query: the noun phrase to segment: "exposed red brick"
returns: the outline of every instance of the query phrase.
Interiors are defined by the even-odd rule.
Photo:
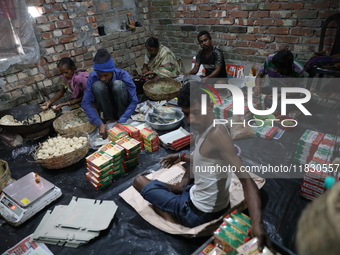
[[[88,23],[91,23],[96,22],[96,17],[94,16],[90,16],[92,17],[87,17],[86,19]]]
[[[247,33],[249,34],[254,33],[265,34],[267,29],[264,27],[248,27],[247,29]]]
[[[67,57],[71,57],[71,55],[68,51],[67,53],[58,54],[53,56],[53,58],[56,62],[57,61],[63,58]]]
[[[35,18],[37,23],[39,24],[46,23],[48,22],[46,21],[48,21],[46,16],[39,16],[41,17],[37,17]]]
[[[60,44],[54,47],[56,52],[60,53],[65,50],[65,46],[62,44]]]
[[[282,34],[287,35],[289,31],[289,29],[287,28],[280,28],[270,27],[272,28],[268,28],[268,34],[277,34],[284,35]]]
[[[281,9],[286,10],[293,10],[302,9],[304,8],[303,3],[297,3],[299,2],[293,3],[295,2],[291,2],[287,3],[281,3]]]
[[[46,64],[47,62],[45,58],[44,57],[40,57],[39,61],[39,65],[41,65],[41,66]]]
[[[41,25],[37,26],[38,31],[40,32],[51,31],[55,29],[55,25],[53,24],[47,24],[45,25]]]
[[[43,9],[41,9],[44,14],[49,13],[51,13],[53,10],[51,5],[46,5],[41,8]]]
[[[324,9],[328,9],[330,7],[331,1],[318,1],[320,2],[309,3],[305,3],[305,9],[317,9],[315,10]]]
[[[93,65],[92,60],[92,59],[88,60],[87,60],[83,62],[83,63],[85,67],[88,66],[92,66]]]
[[[216,19],[211,18],[209,19],[199,19],[200,23],[198,24],[205,25],[211,25],[220,24],[220,21]]]
[[[237,25],[241,25],[252,26],[254,24],[254,20],[252,19],[235,19],[235,24]]]
[[[222,39],[229,40],[236,40],[236,35],[234,34],[227,33],[223,33],[221,34],[220,35],[221,40]]]
[[[40,42],[40,45],[44,48],[48,48],[54,46],[58,44],[58,40],[56,39],[48,39],[50,40],[45,40]]]
[[[201,11],[211,11],[217,9],[216,6],[217,5],[211,5],[213,4],[209,5],[198,6],[198,10]]]
[[[330,16],[334,14],[339,13],[339,11],[333,10],[335,11],[330,11],[330,10],[328,11],[320,11],[318,12],[318,16],[317,18],[325,19]]]
[[[237,53],[247,55],[252,55],[257,51],[253,49],[241,48],[237,48],[236,51]]]
[[[321,39],[314,37],[300,37],[300,43],[307,44],[313,44],[317,45],[319,44],[319,40]]]
[[[226,10],[239,10],[239,5],[233,4],[231,3],[229,4],[230,3],[223,5],[218,6],[221,8],[219,9]]]
[[[12,91],[11,94],[13,98],[15,98],[20,96],[24,93],[20,90],[14,90],[16,91]]]
[[[42,33],[42,39],[51,39],[52,37],[52,33],[50,32],[45,32],[47,33]]]
[[[314,29],[310,28],[292,28],[290,29],[290,33],[291,35],[304,36],[312,36],[314,32]]]
[[[49,21],[53,22],[59,19],[54,15],[52,14],[47,16]]]
[[[29,6],[38,6],[43,4],[46,2],[43,0],[26,0],[26,4]]]
[[[299,19],[298,22],[297,26],[300,27],[314,27],[318,28],[321,27],[322,19]]]
[[[75,57],[76,62],[80,62],[84,61],[84,56],[82,55],[78,56]]]
[[[101,2],[103,3],[98,3],[97,6],[97,10],[99,11],[108,10],[109,7],[107,2]]]
[[[283,36],[276,36],[275,41],[281,43],[285,43],[294,44],[298,42],[299,37]]]
[[[325,44],[327,46],[328,45],[332,46],[334,42],[334,37],[332,38],[325,38],[324,42],[324,46]]]
[[[87,52],[87,48],[78,48],[74,49],[71,51],[73,56],[76,55],[81,55]]]
[[[223,18],[227,17],[227,15],[226,11],[215,11],[211,13],[211,17],[212,17],[219,18],[217,17]]]
[[[271,19],[263,19],[262,21],[262,25],[267,26],[273,26],[275,24],[275,20]]]
[[[271,44],[270,47],[270,49],[272,49],[276,51],[283,49],[288,49],[289,47],[290,46],[286,44],[276,43],[275,44]],[[294,49],[294,46],[293,47]]]
[[[195,12],[195,15],[194,16],[198,18],[209,18],[210,17],[210,13],[208,12]]]
[[[304,18],[309,19],[313,19],[317,18],[318,14],[318,11],[310,10],[303,10],[299,11],[294,11],[294,12],[292,16],[293,18],[297,18],[301,19]]]
[[[248,12],[246,11],[230,11],[230,17],[241,17],[245,18],[248,17]]]
[[[222,19],[220,19],[219,22],[219,24],[226,25],[230,25],[234,24],[234,19],[226,18]]]
[[[295,27],[297,24],[297,20],[291,19],[282,20],[284,19],[277,19],[279,20],[275,20],[275,25],[278,26],[290,26]]]
[[[262,42],[250,42],[250,45],[249,46],[253,48],[264,49],[266,48],[266,43]]]
[[[70,20],[66,20],[64,21],[60,21],[55,23],[57,28],[64,28],[71,27],[73,26],[73,22]]]
[[[248,47],[248,42],[242,41],[233,41],[231,44],[231,46],[238,47]]]
[[[292,12],[290,11],[271,11],[270,14],[270,18],[275,18],[273,19],[280,18],[291,18],[292,14]]]
[[[62,29],[63,36],[64,35],[69,35],[73,33],[73,28],[65,28],[67,29]]]
[[[67,36],[59,39],[59,43],[62,43],[63,44],[71,42],[76,40],[77,38],[75,34],[72,34],[74,35]]]
[[[280,4],[278,3],[263,3],[265,4],[261,4],[259,9],[264,10],[279,10],[280,8]]]
[[[256,36],[253,34],[240,34],[237,36],[239,38],[237,39],[250,41],[254,41],[256,40]]]
[[[53,11],[62,11],[63,9],[62,5],[60,4],[54,4],[53,7]]]
[[[258,41],[263,42],[273,42],[275,38],[274,36],[266,35],[258,35],[257,38]]]
[[[249,17],[254,18],[268,18],[269,16],[269,12],[267,11],[257,11],[253,12],[254,11],[250,12],[250,13]]]
[[[68,13],[64,13],[60,15],[59,16],[60,21],[61,20],[65,20],[69,18],[69,17]]]

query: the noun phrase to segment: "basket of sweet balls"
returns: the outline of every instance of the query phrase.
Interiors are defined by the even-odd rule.
[[[34,162],[39,164],[44,167],[50,169],[59,169],[67,167],[74,164],[78,162],[85,157],[89,150],[90,146],[90,142],[89,135],[85,132],[78,132],[78,133],[66,135],[57,135],[59,136],[49,138],[44,142],[38,146],[34,149],[33,154]]]
[[[96,127],[95,125],[90,123],[86,114],[81,107],[77,109],[73,110],[65,113],[59,117],[53,122],[53,126],[56,132],[60,134],[73,134],[79,131],[83,131],[89,133],[91,133]]]

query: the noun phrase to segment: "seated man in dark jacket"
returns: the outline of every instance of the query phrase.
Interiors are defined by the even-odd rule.
[[[136,87],[128,73],[124,70],[115,67],[113,59],[106,49],[99,49],[96,54],[93,60],[94,70],[88,78],[87,85],[81,105],[88,117],[90,122],[99,127],[99,132],[104,140],[107,136],[107,131],[105,125],[107,123],[113,122],[117,120],[120,123],[125,123],[130,117],[136,108],[138,101],[136,94]],[[101,119],[91,104],[96,103],[100,111],[102,111],[104,120]]]

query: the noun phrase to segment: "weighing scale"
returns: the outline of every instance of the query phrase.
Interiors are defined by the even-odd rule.
[[[62,193],[60,189],[45,179],[32,172],[31,172],[3,189],[0,198],[0,215],[10,224],[14,226],[18,226],[20,225],[39,211],[62,195]]]

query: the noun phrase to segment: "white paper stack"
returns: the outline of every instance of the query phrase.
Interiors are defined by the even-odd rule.
[[[64,205],[56,206],[53,211],[49,210],[45,215],[33,235],[33,240],[39,242],[76,248],[88,242],[92,239],[98,236],[100,232],[108,227],[118,207],[113,201],[103,201],[90,199],[86,199],[73,197],[68,207]]]

